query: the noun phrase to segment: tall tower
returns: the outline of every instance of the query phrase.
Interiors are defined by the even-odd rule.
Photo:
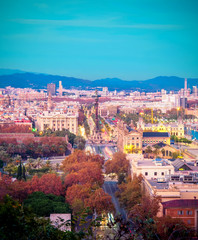
[[[185,92],[187,89],[187,78],[185,78],[185,87],[184,85],[185,88]]]
[[[59,95],[62,96],[62,90],[63,92],[62,88],[63,90],[62,85],[62,81],[59,81]]]
[[[98,92],[96,89],[95,94],[96,92],[95,103],[95,118],[96,132],[100,131],[99,130],[99,126],[98,113],[98,103],[99,99]]]
[[[187,96],[188,89],[187,88],[187,78],[185,78],[184,91],[184,96]]]

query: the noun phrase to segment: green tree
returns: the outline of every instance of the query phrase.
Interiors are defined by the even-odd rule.
[[[61,196],[57,196],[53,194],[45,194],[42,192],[35,192],[31,194],[30,194],[26,200],[24,202],[24,206],[29,207],[30,207],[33,212],[34,213],[38,216],[48,217],[50,214],[51,213],[71,213],[71,210],[68,203],[65,203],[65,198]]]
[[[76,136],[74,140],[74,143],[77,147],[77,149],[84,150],[86,142],[86,140],[81,136]]]
[[[18,203],[20,202],[14,201],[10,196],[6,196],[2,202],[0,202],[0,240],[14,240],[18,239],[23,240],[38,240],[36,239],[43,240],[72,240],[70,239],[77,240],[84,238],[84,234],[78,234],[71,232],[67,231],[65,232],[61,231],[50,224],[50,221],[44,218],[38,217],[30,211],[30,209],[25,207]]]
[[[22,171],[22,167],[21,160],[17,170],[17,179],[20,180],[22,179],[23,172]]]
[[[121,204],[126,210],[130,211],[136,204],[140,204],[142,197],[141,185],[142,181],[142,177],[141,175],[137,176],[135,174],[132,180],[130,179],[132,178],[128,178],[126,183],[123,182],[122,184],[118,185],[119,189],[119,190],[117,193],[118,196]]]

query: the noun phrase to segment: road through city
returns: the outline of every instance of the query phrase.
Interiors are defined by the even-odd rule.
[[[121,207],[117,198],[115,195],[116,191],[118,191],[117,182],[115,181],[105,181],[103,185],[103,188],[105,192],[109,194],[112,198],[112,202],[115,208],[116,212],[117,215],[121,215],[123,220],[127,220],[127,216],[125,210]]]

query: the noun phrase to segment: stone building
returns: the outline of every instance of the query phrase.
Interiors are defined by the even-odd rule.
[[[66,114],[61,112],[51,112],[45,111],[41,114],[39,114],[37,115],[36,126],[40,132],[41,131],[42,131],[49,128],[50,129],[54,130],[52,131],[67,129],[72,133],[77,134],[78,130],[78,114],[76,113],[71,114],[71,113]]]
[[[142,149],[142,133],[135,130],[125,124],[124,123],[123,121],[119,121],[117,124],[117,129],[118,135],[117,146],[119,150],[120,151],[126,153],[132,153],[134,152],[141,153]]]

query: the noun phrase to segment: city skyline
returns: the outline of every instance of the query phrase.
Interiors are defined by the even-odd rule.
[[[1,22],[0,47],[0,67],[4,68],[21,69],[27,71],[61,75],[93,80],[107,77],[111,78],[116,77],[125,80],[141,80],[155,77],[161,75],[195,78],[198,76],[198,72],[196,64],[196,60],[198,56],[198,48],[195,40],[198,34],[197,27],[198,17],[196,13],[198,8],[198,4],[194,1],[156,1],[125,1],[121,3],[120,1],[113,1],[94,3],[90,1],[58,1],[56,4],[51,1],[24,1],[22,0],[15,2],[11,0],[0,4],[2,11],[0,18]]]

